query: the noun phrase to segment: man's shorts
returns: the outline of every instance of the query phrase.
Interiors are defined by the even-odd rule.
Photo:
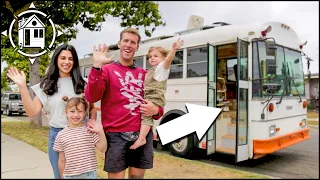
[[[129,147],[134,144],[135,141],[129,141],[124,139],[120,136],[120,132],[110,132],[106,133],[107,141],[107,150],[105,154],[105,160],[104,171],[109,172],[121,172],[129,167],[133,167],[143,169],[149,169],[153,168],[153,159],[154,155],[153,148],[153,134],[150,130],[146,138],[146,144],[134,150]]]

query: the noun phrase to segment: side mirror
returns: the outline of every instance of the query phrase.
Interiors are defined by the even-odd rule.
[[[266,59],[266,70],[267,74],[275,75],[277,73],[276,69],[277,70],[276,60],[274,59]]]
[[[308,80],[310,83],[311,73],[311,72],[308,68],[308,75],[307,73]]]
[[[268,56],[272,56],[276,57],[276,53],[277,49],[274,41],[265,41],[266,45],[266,55]]]

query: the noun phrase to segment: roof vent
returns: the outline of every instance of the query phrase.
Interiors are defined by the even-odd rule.
[[[204,24],[204,18],[199,16],[193,15],[192,14],[189,18],[188,25],[187,24],[187,29],[192,29],[202,27]]]

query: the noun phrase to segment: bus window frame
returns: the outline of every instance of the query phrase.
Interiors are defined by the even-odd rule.
[[[237,82],[236,78],[235,81],[232,81],[227,78],[229,77],[228,70],[228,61],[231,60],[235,60],[237,65],[237,57],[233,58],[229,57],[231,58],[223,58],[226,59],[227,63],[226,62],[227,76],[226,80],[228,80],[225,82]]]
[[[275,46],[282,48],[283,51],[284,61],[286,65],[286,58],[285,49],[286,49],[300,53],[301,61],[302,70],[302,74],[304,74],[303,71],[303,65],[301,51],[288,47],[281,45],[276,43]],[[263,40],[259,40],[255,41],[252,41],[252,43],[257,43],[257,49],[259,69],[259,74],[260,78],[263,77],[263,74],[261,70],[261,66],[259,45],[258,41],[259,42],[265,43],[264,42]],[[267,98],[267,95],[263,95],[262,84],[263,84],[263,80],[260,80],[260,87],[261,91],[260,96],[253,96],[253,94],[252,93],[252,98],[258,99],[259,98]],[[299,96],[297,95],[290,96],[286,91],[284,94],[285,97],[290,98],[290,97],[295,98]],[[302,94],[299,95],[301,96],[305,96],[305,86],[304,89],[304,93]],[[274,97],[281,97],[281,94],[277,95],[274,95]],[[252,65],[252,74],[253,72],[254,67]],[[305,84],[305,80],[303,75],[303,81]],[[252,56],[254,52],[254,49],[253,49],[252,50]],[[251,58],[251,59],[253,63],[253,58]],[[253,45],[252,47],[253,48]]]
[[[206,77],[208,72],[206,68],[206,74],[205,76],[189,77],[188,76],[188,65],[198,64],[205,63],[206,63],[208,67],[208,62],[207,58],[208,54],[208,49],[206,48],[209,48],[205,45],[199,45],[197,46],[188,47],[182,48],[186,50],[186,60],[185,58],[186,63],[184,64],[186,64],[186,68],[183,68],[183,71],[186,70],[185,75],[186,73],[186,79],[197,78],[201,78]],[[192,62],[188,63],[188,50],[199,49],[201,48],[203,48],[207,49],[207,52],[205,56],[206,57],[205,61]]]

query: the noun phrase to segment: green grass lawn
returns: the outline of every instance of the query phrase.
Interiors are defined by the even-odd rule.
[[[261,175],[253,173],[222,167],[212,165],[196,161],[180,158],[165,154],[154,152],[154,168],[146,171],[145,178],[151,178],[149,179],[160,178],[188,178],[186,179],[195,178],[215,178],[246,179],[269,179],[268,177]],[[1,132],[6,134],[14,138],[18,139],[27,143],[42,151],[47,152],[48,135],[49,129],[48,127],[42,127],[39,129],[31,129],[28,122],[1,122]],[[97,151],[98,170],[98,174],[100,178],[107,178],[107,173],[103,171],[104,161],[104,154]],[[126,173],[126,177],[129,175]]]
[[[319,118],[319,112],[309,111],[307,113],[307,118]]]
[[[307,121],[307,125],[313,125],[318,126],[319,125],[319,121]]]

